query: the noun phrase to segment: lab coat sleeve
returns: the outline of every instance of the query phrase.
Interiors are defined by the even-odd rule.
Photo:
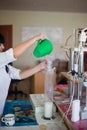
[[[13,49],[11,47],[10,49],[4,52],[1,52],[0,55],[0,67],[1,67],[8,64],[9,63],[10,63],[16,60],[16,58],[14,58],[13,51]]]
[[[21,70],[14,67],[10,65],[7,65],[9,69],[9,74],[11,78],[12,79],[16,79],[21,80],[21,78],[19,74]]]

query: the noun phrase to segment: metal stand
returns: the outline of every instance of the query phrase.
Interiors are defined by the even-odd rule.
[[[81,77],[80,77],[84,71],[83,60],[83,56],[84,52],[83,51],[76,48],[73,50],[74,49],[70,49],[70,60],[69,67],[69,71],[75,71],[75,75],[77,75],[76,78],[80,78],[78,79],[82,81],[79,83],[78,82],[78,87],[77,91],[79,92],[77,92],[78,96],[77,94],[78,99],[80,99],[81,101],[82,95],[82,89],[83,83]],[[69,85],[70,89],[69,87],[70,93],[70,97],[71,99],[73,89],[73,85],[72,81],[68,81],[70,82]],[[77,63],[76,59],[76,55],[77,55],[79,60],[78,61]],[[76,63],[78,68],[75,68],[75,65]]]
[[[86,103],[84,108],[81,108],[81,119],[87,119],[87,81],[83,83],[84,85],[85,88],[86,86],[86,98],[85,96],[86,100]]]
[[[77,97],[80,101],[81,104],[82,100],[81,102],[82,98],[82,88],[85,87],[86,87],[86,104],[84,108],[81,106],[81,110],[80,113],[81,119],[87,119],[87,81],[85,82],[84,81],[84,77],[82,76],[84,72],[84,63],[83,65],[84,61],[84,57],[83,59],[84,55],[84,51],[87,51],[87,48],[86,50],[82,49],[75,48],[74,50],[70,50],[70,65],[69,70],[72,71],[74,70],[75,71],[77,75],[76,79],[77,78],[78,78],[80,82],[77,84],[78,86],[77,92],[78,90],[77,95]],[[75,59],[75,53],[79,54],[78,55],[78,72],[76,72],[75,68],[74,69]],[[73,85],[72,81],[69,81],[69,85],[70,89],[69,87],[70,96],[69,94],[71,100],[73,89]],[[85,85],[83,84],[85,83]]]

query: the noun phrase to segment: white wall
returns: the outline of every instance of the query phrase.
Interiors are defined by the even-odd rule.
[[[72,34],[74,29],[80,27],[86,27],[87,25],[87,14],[85,13],[70,13],[64,12],[66,13],[60,12],[42,12],[26,11],[0,11],[0,25],[13,25],[13,46],[14,46],[21,42],[21,30],[22,26],[54,26],[52,27],[56,26],[61,27],[63,30],[63,43],[61,43],[61,45],[63,44],[68,36]],[[23,68],[27,68],[25,67],[31,66],[35,64],[37,60],[32,56],[30,55],[29,51],[33,50],[33,45],[27,52],[14,63],[14,65]],[[56,51],[60,52],[60,49],[58,45],[56,45]]]

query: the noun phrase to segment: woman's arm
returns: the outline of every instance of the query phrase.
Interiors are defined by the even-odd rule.
[[[31,38],[32,39],[27,40],[22,43],[18,45],[14,48],[13,49],[14,58],[17,58],[21,55],[26,51],[27,48],[28,50],[28,46],[29,47],[35,42],[40,39],[42,40],[46,38],[46,36],[42,34],[40,34],[36,36]]]
[[[20,72],[20,75],[21,79],[24,79],[29,77],[36,73],[45,69],[46,69],[47,65],[46,61],[43,62],[36,66],[32,68],[30,68],[26,70]]]

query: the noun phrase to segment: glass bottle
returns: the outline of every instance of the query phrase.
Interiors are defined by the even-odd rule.
[[[52,118],[52,113],[53,115],[52,111],[53,113],[53,94],[54,80],[54,69],[52,67],[52,61],[48,61],[47,64],[47,68],[45,72],[45,89],[44,87],[45,91],[45,95],[44,108],[44,117],[47,118]]]
[[[47,68],[45,72],[45,101],[53,101],[53,94],[54,80],[54,69],[52,67],[52,61],[48,61],[47,64]]]

